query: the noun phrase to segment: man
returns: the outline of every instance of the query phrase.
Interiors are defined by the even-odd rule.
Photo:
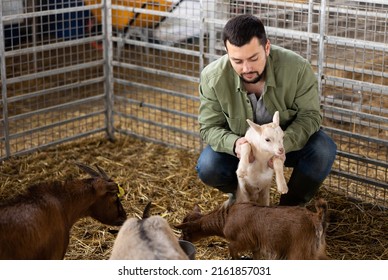
[[[205,184],[215,187],[223,192],[235,194],[237,186],[236,170],[239,161],[241,144],[246,142],[244,136],[248,126],[246,119],[262,124],[271,122],[275,111],[279,111],[281,128],[284,130],[285,166],[292,167],[293,171],[288,183],[289,192],[280,197],[280,205],[303,205],[310,201],[330,172],[336,153],[336,144],[320,128],[322,117],[320,113],[320,102],[316,77],[308,61],[292,51],[272,45],[267,38],[263,24],[257,17],[250,15],[240,15],[229,20],[223,29],[223,39],[227,54],[210,64],[202,71],[199,89],[200,97],[199,120],[201,137],[208,145],[201,153],[196,168],[199,177]]]

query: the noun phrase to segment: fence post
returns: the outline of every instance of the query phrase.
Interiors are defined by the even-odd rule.
[[[104,56],[105,65],[104,69],[105,81],[106,107],[106,129],[108,138],[113,141],[114,139],[114,120],[113,116],[114,100],[114,93],[113,70],[113,53],[112,30],[112,0],[104,0],[102,15],[103,33],[105,34],[103,42]]]
[[[323,69],[324,57],[324,48],[325,40],[326,34],[325,36],[326,26],[326,0],[321,0],[320,14],[319,15],[320,21],[319,30],[319,52],[318,57],[319,55],[318,62],[318,86],[319,94],[322,95],[322,84],[324,77]]]
[[[0,41],[1,39],[0,46],[0,73],[1,81],[2,87],[1,85],[2,99],[2,109],[3,113],[2,116],[4,125],[3,126],[3,133],[6,158],[10,157],[10,150],[9,127],[8,109],[7,90],[7,80],[6,69],[5,46],[4,28],[3,17],[3,3],[1,1],[0,8]]]

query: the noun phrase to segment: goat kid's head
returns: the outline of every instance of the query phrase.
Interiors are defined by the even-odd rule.
[[[273,122],[268,124],[260,125],[256,124],[248,119],[247,120],[250,127],[250,135],[247,136],[248,140],[251,144],[253,146],[259,147],[263,150],[275,155],[280,156],[285,153],[283,142],[284,133],[280,126],[279,116],[279,112],[277,110],[273,117]]]
[[[181,239],[191,242],[194,242],[199,240],[203,237],[201,231],[202,233],[200,221],[203,216],[198,205],[195,205],[192,211],[185,216],[181,224],[175,225],[175,228],[180,229],[182,232],[180,238]]]
[[[102,223],[114,226],[121,226],[125,221],[127,217],[126,213],[121,203],[119,196],[119,187],[100,167],[96,165],[98,172],[88,166],[78,163],[77,162],[77,166],[82,170],[92,176],[93,180],[91,183],[97,197],[97,198],[90,208],[90,216],[95,219]]]

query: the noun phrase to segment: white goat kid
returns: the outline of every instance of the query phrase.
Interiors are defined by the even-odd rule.
[[[270,189],[274,172],[275,170],[276,183],[278,192],[282,194],[289,192],[284,176],[283,165],[283,160],[275,156],[284,156],[283,138],[284,134],[279,124],[279,113],[275,112],[272,123],[261,125],[256,124],[249,120],[246,120],[250,126],[245,135],[247,142],[241,146],[241,153],[240,160],[237,171],[238,185],[236,196],[236,202],[255,202],[262,206],[270,206]],[[253,162],[249,162],[249,158],[251,151],[255,158]],[[273,170],[268,166],[268,162],[273,158]]]

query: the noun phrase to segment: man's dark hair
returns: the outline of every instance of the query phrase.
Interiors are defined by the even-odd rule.
[[[226,48],[226,42],[229,41],[229,43],[235,46],[240,47],[250,42],[253,37],[257,37],[263,47],[264,47],[267,42],[267,38],[264,26],[260,19],[255,16],[247,14],[239,15],[232,18],[228,21],[224,27],[223,32],[222,38]]]

